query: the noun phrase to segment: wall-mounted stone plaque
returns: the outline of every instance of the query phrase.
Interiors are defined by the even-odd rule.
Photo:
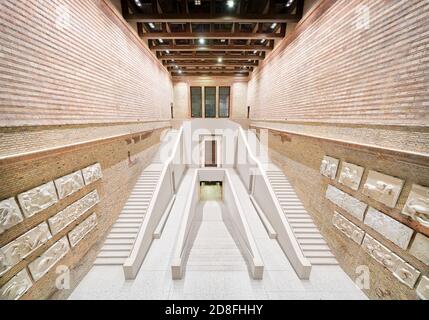
[[[102,178],[102,172],[101,167],[99,163],[94,164],[84,169],[82,169],[82,171],[84,179],[86,185],[88,185]]]
[[[66,227],[85,213],[99,203],[99,197],[96,189],[79,200],[64,209],[54,216],[48,220],[49,225],[53,234],[56,234],[61,231]]]
[[[35,250],[48,241],[51,237],[48,226],[46,222],[44,222],[13,241],[9,243],[0,249],[0,275],[4,273],[8,270],[26,257]]]
[[[64,237],[58,241],[46,251],[38,258],[29,264],[29,269],[34,280],[36,281],[43,277],[53,266],[67,254],[70,248],[68,243],[67,237]]]
[[[335,179],[338,167],[339,161],[339,160],[325,155],[321,163],[320,169],[320,173],[325,176],[331,179]]]
[[[393,273],[396,278],[406,285],[411,288],[414,288],[414,286],[417,281],[417,280],[421,273],[416,269],[412,266],[404,261],[401,261],[401,263],[398,263],[397,267]]]
[[[18,273],[0,289],[0,300],[17,300],[25,294],[32,285],[32,282],[26,269],[24,269]]]
[[[355,242],[360,245],[362,243],[365,233],[364,231],[347,219],[340,214],[336,212],[335,211],[333,218],[333,225],[349,238]]]
[[[94,229],[97,224],[97,218],[95,213],[94,213],[90,216],[80,224],[71,231],[68,236],[70,241],[71,246],[74,247],[90,232]]]
[[[58,202],[58,199],[54,184],[52,181],[50,182],[18,195],[18,199],[22,209],[25,217],[30,217],[48,208]]]
[[[422,234],[418,233],[413,241],[409,251],[414,256],[418,259],[425,263],[427,265],[429,265],[429,238]]]
[[[11,199],[7,199],[0,202],[0,234],[14,226],[23,221],[23,217],[19,208],[14,198],[9,198]]]
[[[362,244],[362,248],[373,258],[388,269],[393,273],[396,269],[399,263],[403,261],[400,257],[395,254],[390,250],[379,242],[370,236],[371,235],[366,234]]]
[[[344,192],[333,186],[329,185],[326,192],[326,198],[347,212],[361,221],[363,221],[364,214],[367,207],[367,204],[364,203]]]
[[[358,190],[364,170],[364,168],[350,163],[344,162],[343,161],[340,174],[339,181],[342,184],[352,189],[353,190]]]
[[[402,212],[404,214],[411,217],[414,220],[418,222],[425,227],[429,227],[429,188],[414,184],[413,184],[407,200]]]
[[[394,208],[396,204],[402,189],[404,182],[403,180],[374,171],[370,170],[367,179],[364,185],[363,193],[371,198],[384,204],[389,207]]]
[[[429,277],[425,276],[423,276],[420,281],[417,287],[416,292],[419,298],[423,300],[429,300]]]
[[[366,215],[364,222],[366,224],[389,240],[391,241],[403,249],[406,250],[413,234],[413,230],[407,226],[399,222],[385,214],[371,207],[370,207]]]
[[[81,171],[78,171],[73,173],[57,179],[55,181],[55,185],[57,189],[59,198],[62,199],[76,192],[84,187],[84,182],[83,180]]]

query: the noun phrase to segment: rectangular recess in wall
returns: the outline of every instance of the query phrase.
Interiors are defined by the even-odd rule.
[[[190,88],[191,92],[191,117],[196,118],[201,118],[202,116],[202,88],[200,87],[192,87]]]
[[[218,114],[220,118],[229,118],[230,116],[230,87],[219,87],[219,105]]]

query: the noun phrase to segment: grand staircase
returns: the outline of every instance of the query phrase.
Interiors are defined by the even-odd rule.
[[[122,265],[126,259],[130,254],[135,240],[142,224],[160,176],[162,165],[153,164],[146,168],[139,178],[130,196],[116,222],[113,226],[108,236],[95,261],[94,265]]]
[[[267,175],[270,181],[272,187],[278,199],[284,213],[288,221],[291,226],[304,255],[306,256],[312,265],[337,265],[338,263],[324,239],[310,216],[305,209],[287,178],[280,169],[276,170],[271,170],[267,171]]]

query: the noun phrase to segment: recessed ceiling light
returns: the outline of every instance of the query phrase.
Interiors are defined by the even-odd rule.
[[[141,4],[140,0],[135,0],[135,4],[139,7],[142,7],[142,2]]]
[[[293,0],[289,0],[286,4],[286,7],[290,7],[293,2]]]
[[[266,39],[262,39],[261,42],[261,44],[265,43]]]
[[[273,23],[271,26],[271,29],[275,29],[277,25],[277,23]]]
[[[194,3],[196,6],[202,5],[201,4],[201,0],[195,0]]]
[[[257,54],[257,50],[253,50],[255,51],[252,53]]]
[[[151,29],[155,29],[155,25],[151,22],[149,23],[148,24]]]
[[[159,43],[163,43],[163,39],[158,39]]]
[[[222,63],[223,59],[220,57],[216,60],[220,63]]]
[[[203,44],[202,45],[206,43],[206,40],[204,38],[200,38],[199,40],[199,44]]]
[[[221,39],[222,44],[223,43],[227,41],[225,39]]]
[[[229,8],[233,8],[235,4],[233,0],[229,0],[227,1],[227,5]]]
[[[178,70],[178,73],[181,74],[182,74],[182,70]]]
[[[165,53],[170,54],[170,51],[168,50],[165,51],[167,52]]]

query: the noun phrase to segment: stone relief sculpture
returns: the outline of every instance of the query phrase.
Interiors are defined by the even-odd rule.
[[[12,227],[23,221],[23,217],[21,212],[14,198],[10,198],[0,202],[0,234],[1,234]]]
[[[411,228],[397,221],[383,213],[371,207],[370,206],[367,213],[365,218],[364,223],[382,235],[387,239],[391,241],[403,249],[406,250],[414,232]]]
[[[358,190],[364,170],[365,169],[361,167],[350,163],[344,162],[343,161],[339,181],[340,183],[352,189],[353,190]]]
[[[429,265],[429,238],[422,234],[418,233],[414,239],[409,250],[410,253],[418,259],[423,262],[427,265]]]
[[[329,185],[326,192],[326,198],[338,206],[361,221],[363,221],[364,214],[368,205],[364,203],[344,192],[333,186]]]
[[[403,186],[404,181],[403,180],[386,175],[370,170],[364,187],[363,193],[368,196],[388,206],[389,207],[394,208],[396,204]]]
[[[54,184],[52,181],[48,183],[18,195],[18,199],[22,209],[25,217],[30,217],[37,213],[42,211],[48,208],[59,201],[58,200]]]
[[[0,275],[4,273],[31,253],[49,240],[51,237],[47,223],[44,222],[8,244],[0,249],[1,264]]]
[[[357,226],[341,215],[339,213],[335,212],[333,218],[333,225],[348,237],[358,244],[360,245],[362,243],[365,232]]]
[[[54,182],[58,192],[59,199],[63,199],[68,196],[83,188],[84,186],[84,182],[83,180],[81,171],[78,171],[73,173],[55,180],[55,182]]]
[[[74,247],[93,229],[94,229],[97,224],[97,217],[95,213],[93,213],[93,214],[76,227],[68,234],[71,246]]]
[[[419,271],[409,264],[402,260],[397,266],[393,274],[396,278],[404,284],[411,288],[414,288],[414,286],[421,273]]]
[[[335,179],[338,167],[339,161],[339,160],[325,155],[321,163],[320,169],[320,173],[325,176],[331,179]]]
[[[414,220],[418,222],[425,227],[429,228],[429,188],[414,184],[413,184],[405,205],[401,213],[410,217]]]
[[[362,244],[362,248],[373,258],[388,269],[393,273],[400,262],[401,262],[401,258],[392,252],[387,248],[366,233]]]
[[[416,292],[418,296],[421,300],[429,300],[429,279],[427,276],[423,276],[418,284]]]
[[[34,280],[36,281],[43,277],[52,267],[68,253],[70,248],[68,242],[67,237],[64,237],[58,241],[45,252],[38,258],[29,264],[29,269]]]
[[[16,275],[0,289],[0,300],[17,300],[25,294],[32,285],[32,282],[26,269],[24,269]]]
[[[99,163],[97,163],[84,169],[82,171],[84,179],[86,185],[88,185],[102,178],[102,172],[101,167]]]
[[[79,200],[64,209],[54,216],[47,220],[53,234],[56,234],[62,230],[85,213],[99,203],[99,197],[96,189]]]

